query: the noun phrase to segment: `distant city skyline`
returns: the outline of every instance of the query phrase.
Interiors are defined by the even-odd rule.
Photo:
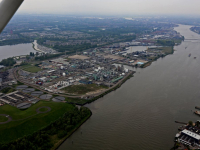
[[[163,15],[161,14],[171,15],[175,14],[176,15],[200,15],[199,7],[200,3],[200,1],[198,0],[67,0],[69,1],[63,0],[52,1],[48,0],[25,0],[18,12],[19,13],[32,13],[59,14],[82,14],[105,15],[131,15],[148,14],[152,15],[157,14]]]

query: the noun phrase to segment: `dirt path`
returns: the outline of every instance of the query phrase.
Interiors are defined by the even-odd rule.
[[[9,119],[5,122],[0,122],[0,124],[6,124],[12,121],[13,120],[12,117],[11,117],[8,115],[4,114],[0,114],[0,116],[3,116]]]
[[[36,111],[38,114],[42,113],[46,113],[51,111],[51,108],[46,106],[42,107],[41,107],[36,110]],[[47,108],[48,110],[44,112],[41,112],[40,109],[42,108]]]
[[[6,124],[12,121],[22,121],[37,115],[40,114],[47,113],[51,111],[51,108],[46,106],[42,106],[44,107],[40,107],[36,109],[36,111],[37,113],[31,116],[27,117],[23,119],[15,120],[13,120],[11,116],[4,114],[0,114],[0,116],[3,116],[8,118],[9,119],[5,122],[0,122],[0,124]],[[41,112],[40,109],[42,108],[47,108],[48,110],[44,112]]]

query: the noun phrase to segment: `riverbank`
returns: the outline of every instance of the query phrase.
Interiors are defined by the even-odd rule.
[[[62,139],[57,142],[51,150],[57,150],[68,138],[82,126],[92,115],[92,113],[90,110],[91,113],[84,119],[82,121],[79,125],[76,125],[78,126],[67,135]]]
[[[52,102],[45,102],[48,106],[48,103],[52,103],[50,107],[46,107],[44,104],[44,107],[40,107],[35,111],[39,111],[36,117],[35,118],[39,115],[44,117],[38,122],[34,120],[34,124],[36,123],[46,122],[46,126],[42,127],[38,130],[32,128],[30,129],[36,132],[28,133],[24,133],[23,130],[27,132],[31,131],[23,128],[30,128],[32,118],[28,119],[29,121],[27,124],[26,119],[19,120],[22,122],[26,122],[26,126],[21,126],[21,125],[18,120],[17,122],[11,120],[9,124],[9,130],[2,131],[5,133],[11,130],[10,129],[10,128],[14,130],[15,129],[10,127],[10,124],[15,124],[19,123],[19,125],[14,125],[19,129],[11,132],[14,136],[14,137],[12,137],[13,140],[6,143],[4,138],[4,141],[1,140],[0,149],[15,149],[17,145],[17,149],[24,149],[25,146],[27,150],[28,149],[39,149],[54,150],[56,149],[69,137],[85,122],[91,117],[92,113],[88,108],[84,107],[82,107],[79,109],[75,106],[72,105]],[[62,111],[61,112],[54,109],[60,109],[55,106],[54,107],[53,103],[62,107]],[[15,118],[19,116],[13,112],[11,116]],[[54,121],[53,119],[49,124],[45,121],[52,119],[50,118],[54,117]],[[20,136],[15,132],[20,132],[20,134],[24,134],[25,135],[21,136]],[[3,137],[9,138],[11,134],[8,134]],[[52,115],[55,113],[60,114],[60,118],[59,116]],[[33,111],[36,106],[32,106]],[[20,137],[19,138],[15,138],[15,135]],[[24,111],[29,111],[30,108]],[[0,120],[4,119],[1,116]],[[34,125],[34,127],[37,126],[39,125]],[[5,110],[0,110],[3,111],[7,111]],[[7,124],[6,122],[3,123]],[[46,108],[48,109],[43,109]],[[64,111],[65,113],[62,112]],[[2,129],[2,124],[1,127]]]
[[[187,122],[189,120],[199,120],[199,116],[194,115],[191,111],[199,102],[199,98],[200,94],[198,90],[200,86],[198,78],[199,76],[199,72],[197,68],[199,68],[199,43],[197,42],[184,41],[181,45],[173,47],[176,51],[173,55],[169,55],[163,59],[161,58],[156,61],[150,66],[144,69],[140,68],[135,68],[136,72],[131,80],[129,80],[119,89],[115,92],[111,93],[92,103],[86,106],[93,112],[91,120],[86,122],[81,128],[81,131],[85,133],[84,137],[80,135],[79,131],[74,133],[59,149],[60,150],[70,149],[71,150],[83,149],[92,150],[101,150],[102,148],[119,150],[123,149],[138,150],[142,149],[155,150],[168,150],[173,147],[174,141],[174,137],[176,134],[178,125],[173,122],[176,120],[183,122]],[[187,30],[188,26],[180,26],[178,32],[184,32],[185,39],[195,34]],[[189,53],[198,57],[194,61],[193,57],[188,57]],[[72,139],[76,144],[71,144]]]
[[[126,77],[117,83],[112,87],[105,91],[101,93],[97,94],[97,96],[96,96],[90,100],[82,101],[80,102],[82,103],[74,102],[77,100],[73,101],[67,100],[67,103],[74,104],[78,105],[83,106],[87,104],[89,104],[97,100],[98,100],[98,99],[103,97],[111,92],[115,91],[116,90],[121,87],[122,84],[126,82],[126,81],[132,77],[134,76],[132,75],[136,72],[134,71],[130,71],[126,76]]]
[[[33,49],[39,52],[44,53],[45,53],[45,52],[37,48],[37,40],[34,40],[33,44],[32,42],[33,48]]]
[[[0,57],[0,61],[4,59],[6,59],[10,57],[14,57],[24,55],[22,56],[30,55],[30,52],[35,52],[35,50],[33,48],[31,43],[27,43],[29,44],[21,44],[15,45],[9,46],[11,45],[5,46],[0,46],[0,53],[1,53]]]
[[[154,57],[151,58],[151,61],[149,61],[146,63],[140,66],[140,68],[145,68],[151,65],[152,63],[153,62],[158,60],[158,59],[166,56],[174,53],[174,47],[164,47],[157,50],[161,50],[164,54],[165,55],[158,55]],[[152,50],[148,50],[146,51],[150,51]]]
[[[94,95],[82,95],[74,96],[61,93],[58,94],[52,93],[43,89],[41,89],[39,85],[34,85],[29,83],[31,82],[24,79],[22,79],[19,77],[18,70],[20,68],[16,68],[13,73],[16,80],[23,83],[24,84],[31,87],[41,91],[45,93],[46,93],[57,96],[62,96],[66,98],[66,102],[70,104],[74,104],[78,105],[83,106],[92,102],[93,102],[107,94],[117,89],[118,88],[125,82],[132,77],[135,72],[130,70],[128,74],[122,79],[115,84],[115,85],[104,91],[99,93],[97,93]],[[91,99],[82,99],[82,97],[94,97]]]

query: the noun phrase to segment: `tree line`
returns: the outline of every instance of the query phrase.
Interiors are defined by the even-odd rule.
[[[175,46],[175,42],[172,40],[157,40],[157,42],[159,45],[166,46]]]
[[[25,38],[21,38],[17,39],[12,39],[1,41],[0,42],[0,46],[7,45],[14,45],[24,43],[31,43],[32,41],[32,40]]]
[[[85,107],[81,107],[80,110],[76,107],[71,111],[66,113],[60,118],[43,129],[36,132],[30,135],[28,135],[16,140],[9,143],[1,143],[0,145],[0,149],[3,150],[49,150],[54,146],[56,139],[55,141],[55,136],[56,136],[58,140],[62,139],[66,137],[86,119],[91,115],[91,111],[87,108]],[[54,141],[53,139],[52,137],[54,137]]]
[[[62,53],[58,54],[43,54],[45,55],[35,57],[35,60],[39,60],[40,61],[54,58],[58,57],[64,54]]]
[[[12,65],[16,64],[16,62],[14,58],[6,58],[8,59],[4,59],[0,62],[0,66],[1,65],[9,67],[7,66],[14,66]]]

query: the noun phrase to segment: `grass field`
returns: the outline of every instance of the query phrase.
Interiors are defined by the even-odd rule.
[[[45,112],[49,110],[46,108],[42,108],[38,110],[41,112]]]
[[[41,101],[39,102],[28,109],[26,110],[20,110],[14,107],[7,105],[0,107],[0,114],[6,114],[11,116],[13,120],[21,120],[19,121],[12,121],[6,124],[4,124],[0,125],[0,133],[1,131],[0,140],[2,142],[8,142],[15,139],[19,138],[25,135],[31,134],[36,131],[43,128],[60,117],[66,112],[71,110],[75,107],[71,105],[66,103],[57,103],[51,102]],[[38,114],[36,113],[36,109],[43,106],[47,106],[51,108],[51,111],[47,113],[42,114]],[[29,118],[26,118],[30,116],[33,116]]]
[[[7,94],[15,91],[15,89],[8,87],[5,88],[0,91],[5,94]]]
[[[160,50],[166,54],[166,55],[174,53],[173,52],[173,47],[162,47],[158,49]]]
[[[8,118],[4,116],[0,116],[0,122],[5,122],[9,119]]]
[[[83,105],[89,100],[82,99],[74,98],[72,98],[66,97],[65,101],[68,101],[66,102],[76,104]]]
[[[30,65],[26,65],[22,66],[22,70],[29,71],[27,72],[35,73],[40,71],[42,70],[38,67],[33,65],[28,64]]]
[[[103,86],[99,86],[95,84],[91,84],[87,85],[74,85],[64,88],[64,89],[66,93],[79,94],[86,94],[86,93],[102,89],[104,89],[107,87]]]

